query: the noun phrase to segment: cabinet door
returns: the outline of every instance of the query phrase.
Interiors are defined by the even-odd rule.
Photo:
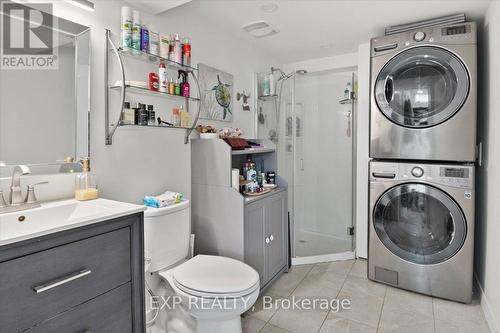
[[[282,192],[278,194],[270,197],[265,202],[265,239],[266,247],[267,269],[267,279],[270,280],[281,270],[287,265],[288,242],[287,225],[287,216],[286,193]]]
[[[245,262],[256,270],[260,277],[260,283],[262,287],[267,281],[266,277],[267,277],[266,267],[264,231],[265,231],[264,225],[265,211],[263,202],[261,200],[245,206],[245,227],[244,236],[245,242],[244,246],[245,252]]]

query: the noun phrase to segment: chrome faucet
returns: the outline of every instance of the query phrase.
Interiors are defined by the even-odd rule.
[[[34,185],[45,184],[49,182],[42,182],[28,185],[26,196],[27,197],[23,198],[21,189],[20,180],[22,175],[30,174],[30,170],[27,166],[23,165],[19,165],[14,168],[13,172],[11,185],[10,190],[10,194],[8,204],[5,201],[2,192],[0,188],[0,214],[5,213],[19,211],[28,209],[33,208],[40,207],[40,204],[37,199],[34,192]]]
[[[21,192],[20,179],[21,175],[26,175],[31,173],[30,169],[27,166],[23,165],[19,165],[14,168],[12,177],[12,181],[10,189],[10,195],[9,204],[13,206],[15,205],[19,205],[23,203],[22,190]]]

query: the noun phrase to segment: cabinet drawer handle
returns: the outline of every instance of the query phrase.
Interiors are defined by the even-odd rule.
[[[270,238],[266,237],[265,240],[266,244],[269,244],[270,242]]]
[[[274,240],[274,236],[272,234],[270,237],[270,241],[273,241]]]
[[[38,294],[54,288],[85,276],[91,274],[91,270],[89,269],[84,269],[77,272],[69,274],[65,276],[59,278],[47,283],[37,286],[36,286],[32,289]]]

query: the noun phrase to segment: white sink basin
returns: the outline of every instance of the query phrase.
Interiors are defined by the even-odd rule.
[[[35,237],[84,225],[100,222],[106,220],[139,212],[144,211],[146,207],[111,200],[101,199],[80,202],[73,199],[46,203],[42,203],[42,207],[4,214],[0,214],[0,246],[19,241]]]

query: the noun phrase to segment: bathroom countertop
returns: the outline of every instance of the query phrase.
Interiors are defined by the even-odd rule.
[[[84,201],[78,201],[74,199],[69,199],[42,203],[41,207],[15,212],[0,214],[0,246],[6,245],[50,234],[96,223],[145,211],[145,206],[99,198],[94,200]]]
[[[288,189],[284,187],[278,187],[271,190],[271,191],[261,195],[257,196],[244,196],[245,205],[246,204],[248,204],[252,202],[257,201],[282,191],[286,191]]]

